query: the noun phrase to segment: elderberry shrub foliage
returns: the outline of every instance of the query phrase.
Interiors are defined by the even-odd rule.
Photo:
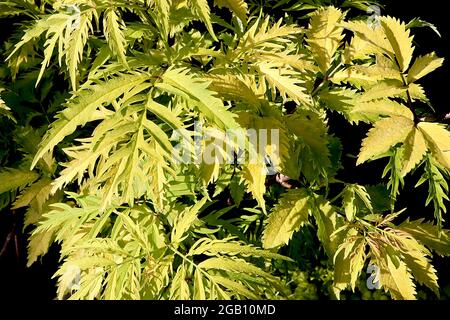
[[[387,15],[369,18],[368,9],[374,1],[132,0],[12,0],[0,3],[0,19],[16,23],[14,31],[3,43],[1,52],[5,59],[0,68],[0,114],[2,126],[0,161],[0,208],[24,213],[24,227],[29,230],[28,265],[36,264],[54,242],[61,246],[56,297],[75,299],[290,299],[347,298],[358,292],[366,299],[417,299],[423,287],[439,296],[441,290],[432,256],[450,256],[450,231],[444,228],[450,166],[450,132],[444,124],[426,121],[434,113],[420,80],[445,62],[433,52],[422,56],[415,55],[412,30],[421,20],[408,23]],[[352,125],[371,125],[352,166],[342,167],[344,138],[330,133],[329,116],[338,114]],[[418,185],[428,185],[428,196],[422,200],[429,210],[418,219],[409,217],[415,208],[400,208],[396,201],[406,180],[413,172]],[[376,187],[343,181],[336,176],[373,161],[386,167]],[[226,139],[228,130],[277,130],[277,141],[270,140],[262,151],[251,142],[238,147]],[[366,288],[366,268],[372,264],[378,268],[377,280],[381,289],[373,293]],[[176,151],[181,136],[184,153],[196,161],[180,161]],[[196,145],[199,123],[209,138]],[[223,161],[225,145],[233,150],[234,161]],[[197,161],[208,149],[214,161]],[[253,161],[237,161],[240,155],[252,155]]]

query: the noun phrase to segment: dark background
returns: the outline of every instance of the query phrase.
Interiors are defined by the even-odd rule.
[[[56,280],[51,278],[57,268],[58,260],[58,248],[54,245],[48,254],[42,258],[41,263],[35,263],[31,268],[26,268],[26,236],[22,231],[22,213],[15,214],[10,211],[0,212],[0,298],[4,297],[15,299],[49,300],[54,298]],[[446,57],[445,65],[421,81],[438,115],[442,115],[450,111],[448,100],[450,88],[448,76],[450,60],[449,50],[450,36],[448,11],[446,7],[447,1],[437,0],[420,1],[390,0],[379,0],[385,7],[382,11],[382,15],[391,15],[407,22],[416,17],[436,25],[443,38],[439,38],[430,28],[417,28],[412,31],[415,36],[416,54],[424,54],[434,51],[441,57]],[[433,215],[433,209],[429,207],[425,209],[426,187],[417,189],[413,188],[419,177],[413,175],[404,182],[411,187],[403,190],[399,202],[400,207],[408,207],[410,214],[424,217],[431,221]],[[344,153],[357,154],[362,140],[368,128],[363,126],[358,127],[350,126],[342,119],[336,118],[330,124],[337,135],[344,138],[346,142]],[[362,184],[376,184],[381,178],[382,166],[375,163],[357,167],[346,176],[346,181],[357,181]],[[435,258],[436,267],[439,273],[440,283],[442,287],[450,285],[450,262],[446,259]],[[2,21],[0,25],[0,41],[4,41],[8,33],[4,31],[13,27]],[[344,167],[348,169],[354,166],[354,159],[344,157]],[[449,229],[449,222],[444,225]]]

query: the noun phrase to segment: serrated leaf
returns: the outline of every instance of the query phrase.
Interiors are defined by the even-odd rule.
[[[446,129],[445,125],[437,123],[432,123],[422,122],[418,124],[419,131],[420,129],[432,154],[435,159],[442,165],[446,168],[450,170],[450,132]]]
[[[437,226],[430,222],[424,222],[424,219],[422,219],[411,221],[408,219],[397,228],[410,234],[421,243],[437,253],[442,256],[450,256],[450,230],[442,230],[442,233]]]
[[[398,97],[402,95],[406,92],[407,88],[402,85],[404,84],[397,80],[386,80],[372,87],[358,97],[357,101],[360,103],[379,99],[394,98]]]
[[[204,116],[223,130],[240,128],[235,119],[235,115],[226,109],[221,100],[213,96],[213,92],[207,89],[210,83],[187,73],[189,69],[181,69],[172,69],[165,72],[162,77],[164,84],[156,84],[161,88],[165,89],[177,95],[181,95],[192,101],[192,102]],[[164,86],[165,83],[169,86]]]
[[[77,89],[77,73],[78,65],[82,59],[84,47],[85,47],[89,34],[89,32],[93,30],[91,22],[92,14],[90,13],[85,13],[80,16],[79,23],[75,26],[75,30],[70,33],[70,39],[68,43],[68,47],[65,56],[71,82],[72,87],[73,91]]]
[[[311,98],[306,92],[306,88],[300,86],[304,82],[300,80],[299,73],[286,69],[278,67],[269,63],[260,63],[258,67],[260,71],[264,76],[264,77],[272,88],[272,93],[275,94],[275,88],[279,90],[281,96],[285,99],[289,97],[296,102],[305,104],[309,105],[311,102]]]
[[[383,27],[385,34],[391,45],[397,61],[401,72],[406,72],[411,62],[414,50],[413,43],[413,37],[410,37],[410,30],[406,28],[406,24],[401,22],[397,19],[390,17],[380,17],[381,26]]]
[[[399,260],[398,261],[398,266],[395,265],[395,261],[393,259],[390,255],[385,253],[385,261],[383,266],[380,271],[380,282],[383,288],[388,289],[394,299],[399,300],[416,300],[415,294],[416,295],[415,285],[411,273],[409,272],[405,263]]]
[[[50,230],[47,231],[33,234],[29,237],[28,250],[27,267],[30,267],[33,263],[37,261],[38,257],[42,256],[46,254],[50,246],[53,239],[53,232]]]
[[[381,120],[383,116],[390,116],[388,117],[399,116],[404,117],[409,119],[413,119],[414,117],[410,109],[405,106],[404,105],[389,99],[382,99],[378,100],[363,102],[356,102],[354,106],[349,108],[349,111],[346,112],[346,116],[350,121],[358,123],[360,121],[371,123]]]
[[[411,271],[416,281],[421,284],[426,286],[432,290],[435,294],[439,295],[439,289],[437,273],[436,269],[431,264],[428,258],[421,252],[417,250],[408,250],[404,256],[404,260],[407,266]]]
[[[250,192],[257,201],[263,212],[266,212],[266,208],[265,204],[264,195],[266,191],[265,181],[266,181],[267,170],[265,165],[263,161],[260,156],[256,156],[259,158],[244,165],[242,171],[242,177],[246,186],[248,192]]]
[[[421,56],[416,59],[414,63],[411,67],[408,73],[408,83],[412,83],[418,80],[432,72],[438,68],[441,67],[444,62],[444,58],[438,58],[434,52],[423,56]]]
[[[361,150],[357,162],[357,166],[367,161],[388,151],[392,147],[399,143],[404,141],[414,128],[414,122],[408,118],[396,116],[380,120],[375,123],[374,127],[370,130],[367,137],[363,141]]]
[[[197,13],[197,14],[201,20],[205,23],[207,29],[215,41],[219,41],[218,40],[214,32],[211,21],[210,13],[210,9],[207,0],[190,0]]]
[[[124,31],[126,27],[123,21],[118,17],[116,9],[110,8],[105,11],[104,16],[103,22],[104,30],[104,34],[112,53],[116,54],[121,62],[126,66],[128,66],[126,55],[126,40],[124,35]]]
[[[172,231],[172,235],[171,239],[173,243],[177,243],[181,242],[184,238],[185,233],[189,230],[196,219],[199,212],[201,208],[206,204],[207,198],[205,197],[200,201],[190,208],[185,209],[185,211],[178,217],[174,223],[174,226]]]
[[[318,64],[322,74],[326,74],[331,65],[335,53],[343,37],[342,32],[343,32],[343,28],[337,24],[344,18],[342,12],[338,9],[331,6],[326,8],[320,9],[314,12],[310,20],[308,31],[308,36],[307,41],[315,59]]]
[[[268,249],[278,247],[288,243],[294,232],[298,231],[303,224],[308,221],[310,198],[305,189],[293,189],[284,194],[269,216],[266,222],[267,224],[264,230],[262,239],[263,247]]]
[[[96,120],[105,116],[103,112],[98,110],[104,103],[112,103],[118,97],[146,81],[149,77],[145,74],[138,74],[136,75],[122,75],[118,77],[100,84],[91,86],[81,91],[71,100],[66,104],[66,108],[57,115],[57,120],[51,124],[51,128],[47,131],[33,160],[32,169],[36,166],[38,160],[42,158],[47,152],[53,150],[53,148],[67,136],[73,133],[78,126],[83,126],[88,122]],[[141,86],[141,90],[146,89]]]
[[[43,178],[24,190],[14,203],[12,209],[16,209],[27,206],[35,199],[37,199],[40,207],[41,207],[50,195],[51,184],[51,180],[47,178]]]
[[[243,0],[214,0],[215,4],[220,8],[225,7],[229,8],[242,22],[246,23],[247,21],[248,8],[247,3]]]
[[[317,207],[314,207],[312,212],[316,221],[317,227],[317,234],[319,239],[324,247],[327,256],[331,259],[334,257],[337,250],[343,239],[343,232],[335,232],[341,229],[344,225],[344,219],[336,213],[336,211],[330,203],[320,198],[316,200],[318,203]]]
[[[423,158],[428,149],[424,138],[422,134],[418,129],[414,129],[408,136],[405,142],[400,150],[402,161],[402,165],[401,174],[404,178],[410,171],[414,169]]]
[[[7,168],[3,168],[0,172],[0,194],[20,188],[24,187],[39,178],[39,174],[37,172],[24,169]]]

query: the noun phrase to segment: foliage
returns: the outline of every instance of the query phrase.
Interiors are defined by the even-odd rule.
[[[414,54],[412,27],[419,23],[408,24],[389,16],[379,17],[379,24],[369,25],[363,13],[373,1],[278,1],[277,7],[302,14],[302,20],[266,14],[273,4],[239,0],[123,0],[117,1],[93,0],[23,1],[12,0],[1,16],[20,17],[19,27],[3,46],[6,63],[2,65],[0,110],[1,122],[15,126],[10,138],[18,148],[19,158],[4,156],[0,173],[0,205],[16,210],[25,209],[25,226],[29,231],[28,266],[36,262],[54,242],[60,245],[61,263],[55,275],[58,279],[57,298],[84,299],[314,299],[324,295],[344,299],[350,291],[367,291],[364,286],[366,266],[375,265],[380,269],[378,280],[384,290],[377,298],[416,299],[419,284],[440,295],[437,272],[432,263],[433,254],[450,256],[450,231],[444,228],[450,168],[450,132],[444,124],[423,121],[423,104],[431,104],[419,81],[444,63],[434,52],[420,57]],[[372,126],[362,144],[355,166],[388,158],[380,185],[375,187],[337,179],[340,172],[353,169],[341,166],[343,137],[332,135],[328,119],[337,113],[353,124],[365,123]],[[434,221],[409,218],[412,208],[401,208],[396,201],[405,180],[416,171],[424,173],[416,185],[428,184],[428,197],[423,202],[434,206]],[[271,138],[262,150],[243,130],[278,130],[278,140]],[[313,248],[321,267],[311,268],[300,249]],[[240,144],[230,138],[230,132],[243,139]],[[325,284],[319,293],[314,284]],[[207,153],[214,161],[204,160]]]

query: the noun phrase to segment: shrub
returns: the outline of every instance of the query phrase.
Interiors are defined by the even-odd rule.
[[[421,80],[444,63],[435,53],[415,56],[411,28],[424,23],[417,19],[408,24],[390,16],[366,15],[370,1],[283,1],[278,3],[235,0],[159,0],[141,1],[72,0],[35,2],[13,1],[0,5],[3,17],[13,17],[19,28],[5,41],[0,113],[3,117],[5,152],[1,153],[0,189],[1,207],[25,212],[24,225],[30,232],[27,265],[35,263],[54,242],[60,245],[61,262],[58,271],[57,298],[90,299],[307,299],[348,297],[350,291],[363,293],[363,298],[415,299],[418,285],[440,293],[436,271],[431,262],[432,253],[442,256],[450,255],[450,234],[443,225],[448,189],[447,181],[450,168],[450,133],[445,125],[427,120],[432,113]],[[434,210],[434,220],[410,219],[410,209],[400,207],[396,200],[407,178],[413,171],[423,174],[416,185],[428,184],[428,197],[422,200]],[[337,115],[353,125],[371,125],[353,164],[343,166],[343,145],[348,137],[333,134],[328,120]],[[345,180],[346,173],[371,161],[387,164],[378,185],[373,186]],[[367,295],[365,267],[375,270],[369,282],[385,290],[376,296]],[[283,6],[298,15],[275,16],[276,7]]]

